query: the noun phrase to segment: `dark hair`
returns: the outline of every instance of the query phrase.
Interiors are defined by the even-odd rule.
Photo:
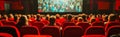
[[[115,21],[117,17],[116,15],[112,15],[114,16],[110,16],[110,21]]]
[[[36,21],[40,21],[40,16],[38,14],[37,17]]]
[[[87,22],[86,18],[88,17],[84,15],[82,17],[84,22]]]
[[[68,22],[70,22],[72,18],[72,16],[70,15],[68,15]]]
[[[26,18],[23,16],[21,16],[18,23],[16,25],[17,28],[19,29],[26,24]]]
[[[53,18],[50,18],[49,23],[50,21],[50,26],[53,26],[55,22],[55,18],[51,17]]]

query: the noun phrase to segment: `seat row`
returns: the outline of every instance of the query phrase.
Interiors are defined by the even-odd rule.
[[[47,26],[43,27],[40,31],[36,26],[23,26],[19,31],[16,27],[12,26],[3,26],[1,27],[0,28],[0,36],[7,36],[11,37],[9,36],[14,37],[29,37],[27,36],[31,37],[33,34],[34,36],[32,37],[37,36],[38,36],[42,37],[40,36],[47,37],[109,37],[115,34],[119,34],[120,32],[120,26],[112,26],[109,28],[108,29],[106,32],[103,26],[92,26],[88,27],[84,32],[84,29],[80,26],[69,26],[65,27],[65,29],[64,30],[60,30],[60,27],[56,26]]]

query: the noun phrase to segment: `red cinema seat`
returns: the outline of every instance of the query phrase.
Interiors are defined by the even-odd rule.
[[[106,33],[106,37],[120,37],[120,26],[112,26],[109,28],[108,29]]]
[[[3,22],[3,26],[15,26],[17,24],[13,21],[6,21],[8,22]]]
[[[51,35],[53,37],[60,37],[60,30],[58,26],[46,26],[42,28],[40,32],[41,35]]]
[[[85,22],[86,23],[78,23],[77,25],[82,27],[84,30],[85,32],[85,28],[86,29],[90,26],[92,26],[90,24]]]
[[[25,35],[22,37],[51,37],[53,36],[47,35]]]
[[[35,26],[24,26],[21,28],[20,29],[21,36],[28,35],[40,35],[38,28]]]
[[[91,26],[104,26],[104,22],[95,22],[91,24],[93,25]]]
[[[107,23],[105,26],[105,31],[107,31],[109,27],[114,26],[120,26],[120,23],[118,22],[109,22],[111,23]]]
[[[3,26],[1,27],[0,28],[0,33],[6,33],[10,34],[14,37],[20,37],[20,35],[19,31],[16,27],[12,26]]]
[[[85,32],[83,36],[81,37],[91,37],[96,36],[101,37],[105,37],[105,31],[103,26],[90,26],[92,27],[88,27]]]
[[[0,37],[13,37],[11,34],[5,33],[0,33]]]
[[[83,35],[83,31],[82,27],[78,26],[67,26],[63,31],[63,37],[81,37]]]
[[[0,26],[3,26],[2,22],[0,20]]]
[[[65,23],[62,25],[62,27],[63,29],[68,26],[75,26],[75,23],[69,22]]]
[[[34,26],[35,26],[39,28],[39,30],[40,30],[46,25],[41,22],[35,22],[31,25]]]

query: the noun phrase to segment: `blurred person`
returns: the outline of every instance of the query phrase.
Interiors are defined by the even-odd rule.
[[[46,17],[47,20],[50,20],[50,14],[47,14]]]
[[[84,22],[88,22],[87,19],[87,15],[85,14],[82,15],[83,21]]]
[[[3,21],[9,21],[8,18],[8,17],[5,13],[3,16]]]
[[[60,18],[60,14],[56,14],[56,19],[59,19]]]
[[[67,17],[67,21],[65,22],[71,22],[72,16],[73,15],[68,15]]]
[[[115,22],[115,21],[117,18],[115,14],[110,14],[108,17],[108,21],[104,23],[106,24],[111,22]]]
[[[90,19],[89,23],[91,24],[95,22],[96,22],[95,15],[93,15]]]
[[[55,17],[53,16],[51,16],[49,22],[50,22],[49,26],[54,26],[55,24]]]
[[[42,23],[46,25],[49,25],[50,23],[46,18],[44,15],[41,20]]]
[[[36,19],[36,21],[39,21],[37,22],[42,21],[40,20],[41,18],[40,14],[37,14]]]
[[[75,16],[70,20],[75,23],[79,20],[76,19],[79,18]]]
[[[17,24],[16,25],[16,26],[19,30],[22,26],[29,26],[27,16],[23,15],[22,15],[19,20]]]
[[[9,16],[8,20],[10,21],[14,21],[14,17],[13,14],[9,14]]]
[[[83,22],[83,18],[82,17],[78,17],[77,20],[78,20],[76,24],[76,25]]]

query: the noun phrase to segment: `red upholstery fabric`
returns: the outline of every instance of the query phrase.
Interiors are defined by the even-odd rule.
[[[22,37],[51,37],[53,36],[47,35],[25,35]]]
[[[106,37],[103,35],[83,35],[85,36],[81,36],[84,37]]]
[[[39,30],[40,30],[46,25],[41,22],[35,22],[31,25],[34,26],[35,26],[39,28]]]
[[[3,32],[1,33],[6,33],[10,34],[14,37],[20,37],[20,33],[18,29],[14,26],[1,26],[0,29],[0,33]]]
[[[62,25],[62,27],[63,29],[68,26],[75,26],[75,23],[69,22],[65,23]]]
[[[104,22],[95,22],[91,25],[94,26],[104,26]]]
[[[114,26],[120,26],[120,23],[118,22],[110,22],[106,24],[105,27],[105,31],[107,31],[109,27]]]
[[[92,27],[88,27],[85,32],[84,35],[105,35],[105,31],[103,26],[90,26]]]
[[[82,27],[84,30],[85,32],[85,29],[89,27],[90,26],[92,26],[88,24],[90,23],[85,23],[87,22],[83,23],[78,23],[77,25]]]
[[[82,27],[78,26],[67,26],[63,31],[63,37],[81,37],[83,35],[83,31]]]
[[[15,26],[17,24],[13,21],[5,21],[7,22],[3,22],[1,23],[5,26]]]
[[[21,28],[20,29],[21,36],[26,35],[34,35],[32,34],[36,35],[40,35],[40,33],[37,27],[33,26],[24,26]]]
[[[43,27],[40,32],[41,35],[51,35],[53,37],[60,37],[60,30],[58,26],[45,26],[47,27]]]
[[[0,33],[0,37],[13,37],[11,34],[5,33]]]
[[[108,29],[106,32],[106,37],[110,37],[112,35],[116,34],[116,35],[120,34],[120,26],[112,26],[109,28]]]
[[[2,22],[0,20],[0,26],[3,26]]]

